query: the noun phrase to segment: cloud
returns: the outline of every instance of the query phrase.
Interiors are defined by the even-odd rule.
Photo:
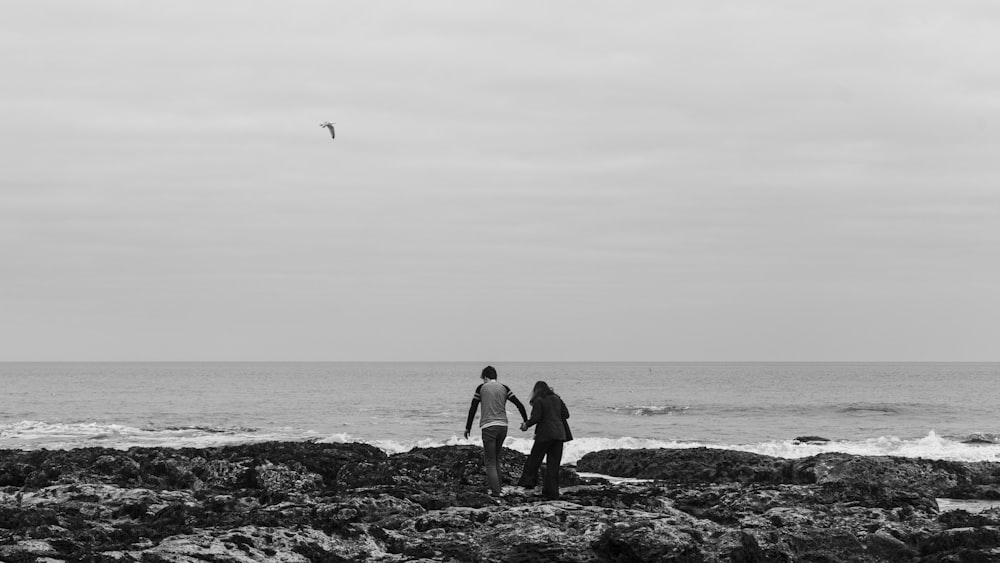
[[[4,258],[5,308],[17,321],[33,325],[71,311],[77,326],[123,333],[132,322],[159,335],[192,324],[175,348],[130,336],[137,350],[155,357],[211,356],[211,334],[229,330],[233,349],[245,335],[247,354],[324,357],[310,332],[321,330],[351,343],[338,358],[403,359],[421,349],[401,334],[386,343],[370,340],[384,323],[420,328],[435,357],[464,357],[458,326],[488,316],[500,329],[476,333],[506,350],[539,351],[525,340],[545,340],[564,327],[552,354],[569,359],[742,359],[759,356],[739,336],[751,330],[793,343],[775,353],[798,358],[855,351],[867,357],[898,359],[911,349],[906,338],[884,344],[867,343],[840,310],[903,328],[915,308],[960,294],[964,319],[973,327],[998,306],[989,288],[1000,276],[990,252],[1000,238],[1000,204],[995,193],[999,80],[990,65],[1000,48],[995,9],[989,4],[885,3],[606,3],[471,4],[179,3],[141,7],[119,2],[16,6],[2,24],[0,70],[18,78],[6,89],[0,151],[6,181],[0,189],[0,254]],[[0,354],[48,357],[41,327],[29,336],[0,332],[13,346]],[[54,335],[55,357],[78,357],[75,331]],[[969,353],[959,331],[926,354]],[[286,336],[244,323],[250,306],[263,324],[293,323]],[[94,357],[126,356],[102,339]],[[339,123],[335,142],[315,124],[328,119]],[[841,331],[843,346],[809,342]],[[782,322],[761,319],[762,311],[779,311]],[[713,337],[717,323],[732,327]]]

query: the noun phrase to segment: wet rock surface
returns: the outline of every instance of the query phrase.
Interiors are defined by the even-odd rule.
[[[1000,561],[1000,509],[973,514],[963,511],[939,512],[935,497],[990,498],[1000,497],[1000,465],[828,454],[793,460],[725,450],[612,450],[588,454],[577,463],[577,471],[649,480],[616,483],[580,477],[573,468],[563,467],[562,499],[551,502],[510,485],[520,473],[526,456],[508,449],[504,456],[508,496],[498,500],[487,495],[480,448],[465,446],[418,449],[390,456],[366,444],[271,443],[204,449],[135,448],[127,450],[0,451],[0,561],[192,562],[197,561],[370,561],[595,562],[674,561],[696,562],[887,561],[954,562]]]

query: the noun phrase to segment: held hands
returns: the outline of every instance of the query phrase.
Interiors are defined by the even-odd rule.
[[[522,422],[520,426],[520,430],[523,432],[527,430],[527,424],[526,422]]]

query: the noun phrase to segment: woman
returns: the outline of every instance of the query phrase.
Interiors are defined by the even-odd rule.
[[[548,384],[539,380],[534,386],[530,400],[531,408],[531,417],[520,427],[523,432],[532,426],[536,427],[533,447],[526,462],[518,485],[527,488],[534,488],[537,483],[537,475],[543,456],[546,463],[546,470],[543,479],[543,496],[548,499],[559,499],[559,474],[564,442],[568,439],[565,421],[569,416],[568,410],[561,398],[552,391]]]

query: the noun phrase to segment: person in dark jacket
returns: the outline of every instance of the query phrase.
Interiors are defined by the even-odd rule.
[[[560,397],[554,393],[547,383],[539,381],[535,384],[531,397],[531,416],[521,427],[522,432],[535,425],[534,444],[525,465],[518,485],[527,488],[534,488],[537,483],[538,470],[544,456],[546,465],[546,469],[543,479],[543,496],[548,499],[559,499],[559,474],[564,442],[568,439],[566,421],[569,417],[568,409]]]

